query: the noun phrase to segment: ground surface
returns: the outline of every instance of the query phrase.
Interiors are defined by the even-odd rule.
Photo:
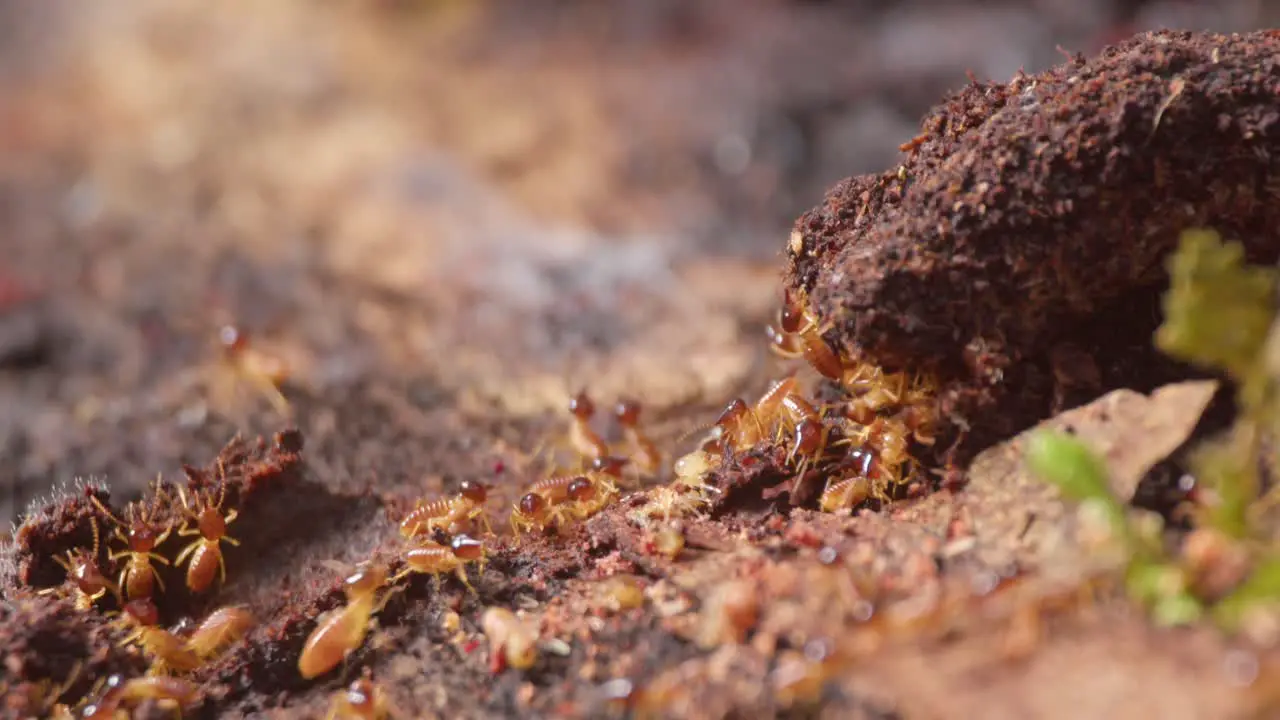
[[[262,624],[225,658],[200,672],[207,716],[321,716],[331,695],[367,665],[399,707],[449,717],[596,715],[617,709],[606,700],[624,678],[672,716],[1138,717],[1160,703],[1161,717],[1220,717],[1248,706],[1250,662],[1209,631],[1156,632],[1119,603],[1048,602],[1088,570],[1073,540],[1070,509],[1007,463],[1015,449],[995,449],[969,488],[850,517],[744,508],[686,526],[687,548],[676,563],[659,560],[615,509],[558,543],[499,547],[473,598],[448,582],[440,595],[418,582],[386,608],[381,632],[344,671],[303,683],[293,666],[312,617],[338,603],[332,562],[355,563],[377,548],[392,553],[397,510],[476,478],[508,494],[525,481],[520,456],[563,427],[566,395],[584,384],[602,401],[630,392],[646,400],[649,425],[668,454],[686,449],[677,440],[738,394],[755,395],[784,367],[766,355],[760,329],[775,309],[789,224],[843,176],[895,166],[923,111],[972,71],[997,81],[1062,60],[1054,44],[1090,52],[1128,29],[1165,22],[1230,30],[1262,25],[1258,3],[1225,3],[1208,21],[1169,4],[1145,5],[1130,19],[1106,2],[970,8],[911,2],[888,14],[852,3],[619,3],[549,2],[312,4],[134,2],[93,9],[67,3],[0,3],[5,88],[0,126],[0,508],[12,518],[80,475],[106,481],[117,504],[137,496],[158,471],[178,479],[182,463],[206,467],[237,429],[252,437],[296,423],[306,441],[301,461],[268,453],[262,493],[245,498],[225,587],[207,602],[248,604]],[[872,662],[841,665],[813,711],[784,706],[774,686],[788,671],[788,652],[834,636],[853,646],[876,638],[846,631],[882,593],[925,599],[991,588],[995,578],[1034,571],[1034,581],[980,603],[946,639],[891,642]],[[88,652],[94,672],[139,670],[136,659],[110,650],[99,620],[17,602],[6,579],[7,672],[33,680]],[[214,393],[209,366],[214,328],[234,318],[296,368],[286,390],[297,417],[282,419],[251,393]],[[530,609],[550,647],[533,671],[492,673],[477,623],[482,606]],[[599,616],[596,580],[621,571],[642,577],[646,606]],[[1069,608],[1047,620],[1040,640],[1015,642],[1019,605]],[[743,644],[713,620],[745,602],[755,621]],[[168,620],[200,615],[206,604],[175,599]],[[450,608],[461,616],[461,639],[442,628]],[[23,652],[51,658],[47,667],[22,665]],[[1107,429],[1121,412],[1080,419]]]

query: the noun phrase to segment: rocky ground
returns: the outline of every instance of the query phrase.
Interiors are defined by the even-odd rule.
[[[928,108],[975,76],[999,83],[1162,24],[1239,31],[1274,23],[1263,2],[978,4],[782,2],[538,2],[208,3],[138,1],[109,5],[0,2],[0,442],[3,513],[36,520],[7,545],[2,619],[5,684],[63,679],[81,662],[64,701],[89,691],[94,676],[144,669],[103,614],[19,592],[58,581],[52,554],[89,541],[82,481],[108,485],[115,508],[140,496],[157,473],[177,482],[185,464],[211,472],[222,449],[241,547],[226,549],[227,583],[209,597],[187,597],[179,574],[166,571],[165,622],[174,624],[228,603],[248,606],[259,622],[247,638],[193,674],[204,696],[196,717],[316,717],[364,667],[407,717],[603,716],[647,709],[678,717],[1224,717],[1265,706],[1269,659],[1232,646],[1211,630],[1157,631],[1094,579],[1075,541],[1072,510],[1019,468],[1016,442],[977,456],[965,486],[846,517],[743,496],[682,527],[685,549],[672,561],[616,505],[558,540],[496,540],[474,597],[456,584],[413,581],[386,606],[372,639],[338,671],[307,682],[296,674],[297,654],[317,615],[340,604],[340,570],[376,552],[397,553],[396,523],[415,498],[449,494],[465,479],[487,483],[497,524],[529,476],[528,453],[566,430],[565,399],[584,386],[602,403],[634,394],[667,460],[693,446],[685,437],[736,396],[754,397],[792,366],[767,354],[762,329],[777,307],[792,223],[843,177],[898,167]],[[1112,463],[1145,474],[1191,433],[1197,412],[1183,395],[1121,394],[1057,420],[1103,439],[1146,428]],[[289,417],[226,375],[216,356],[217,327],[238,323],[260,348],[289,362]],[[524,609],[541,631],[540,661],[529,671],[496,668],[479,623],[484,606]],[[623,574],[644,591],[639,607],[620,606],[606,579]],[[1150,417],[1192,418],[1157,434]],[[302,452],[272,433],[298,427]]]

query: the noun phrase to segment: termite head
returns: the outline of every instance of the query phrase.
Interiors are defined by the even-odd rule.
[[[711,455],[703,450],[696,450],[681,457],[673,464],[673,470],[676,476],[684,478],[693,478],[700,477],[711,470]]]
[[[521,497],[511,515],[511,522],[513,530],[518,534],[524,530],[534,526],[541,527],[546,521],[550,508],[550,504],[545,497],[540,494],[530,492]]]
[[[225,536],[227,523],[236,516],[234,510],[225,517],[221,511],[225,500],[227,481],[220,465],[219,474],[222,479],[220,484],[216,503],[213,498],[212,491],[204,493],[196,490],[194,499],[189,504],[185,492],[179,487],[179,492],[184,511],[195,523],[201,536],[208,539],[217,539]]]
[[[569,500],[576,502],[586,502],[592,500],[596,496],[597,490],[596,486],[588,477],[580,476],[571,481],[566,490],[566,495]]]
[[[476,505],[483,505],[487,499],[487,488],[482,484],[469,480],[462,480],[459,486],[459,494],[464,498]]]
[[[485,554],[485,548],[483,542],[464,534],[455,536],[451,541],[450,546],[453,555],[464,562],[478,561],[483,559]]]
[[[377,687],[371,678],[367,676],[354,680],[343,693],[340,700],[351,710],[363,717],[374,717],[379,705]]]
[[[548,507],[548,502],[543,496],[537,493],[528,493],[521,498],[519,502],[519,509],[522,514],[530,518],[537,518],[542,516]]]
[[[95,557],[83,552],[69,553],[66,561],[57,558],[67,571],[69,577],[82,594],[88,596],[96,596],[108,589],[111,585],[110,581],[102,574]]]
[[[627,458],[612,456],[598,456],[592,459],[592,470],[595,472],[603,473],[615,478],[621,478],[626,465],[630,462]]]
[[[568,404],[568,411],[577,419],[584,422],[589,420],[594,415],[595,407],[593,402],[587,394],[584,389],[571,398]]]
[[[728,404],[715,422],[715,426],[724,431],[730,430],[743,420],[749,411],[747,404],[740,398],[736,398]]]
[[[140,626],[154,626],[159,624],[159,613],[152,599],[143,597],[130,600],[124,604],[123,611],[128,620]]]
[[[155,547],[168,534],[168,530],[162,531],[151,525],[133,525],[127,532],[129,551],[137,553],[147,553],[152,551]]]
[[[804,314],[802,304],[790,288],[785,288],[783,294],[783,303],[779,313],[779,324],[783,332],[790,334],[799,332],[803,328]]]
[[[226,324],[219,328],[219,342],[224,352],[229,356],[235,355],[248,347],[249,342],[247,334],[240,328],[232,324]]]
[[[620,426],[627,428],[634,428],[638,426],[640,414],[642,409],[640,402],[634,399],[624,398],[617,402],[614,409],[614,414]]]
[[[67,577],[84,596],[95,599],[115,586],[104,576],[98,564],[98,558],[100,547],[100,536],[96,518],[90,517],[93,539],[92,549],[76,548],[67,551],[65,558],[56,556],[52,558],[66,571]]]
[[[842,465],[850,466],[859,477],[872,478],[878,478],[880,474],[880,468],[881,464],[878,456],[872,449],[864,447],[857,447],[849,451]]]
[[[152,519],[153,512],[166,498],[164,487],[157,477],[154,499],[144,505],[135,504],[130,506],[126,515],[127,521],[118,517],[95,496],[89,496],[92,503],[117,526],[116,535],[125,541],[131,553],[149,553],[169,535],[170,529],[166,527],[162,529]]]
[[[792,456],[812,456],[816,454],[822,449],[823,429],[822,423],[814,418],[810,417],[802,420],[795,426]]]
[[[358,565],[352,573],[344,581],[344,592],[349,600],[369,596],[385,585],[388,577],[386,568],[380,564],[364,562]]]

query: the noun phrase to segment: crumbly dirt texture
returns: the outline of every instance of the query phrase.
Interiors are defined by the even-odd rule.
[[[1274,36],[1145,35],[1039,75],[967,86],[926,116],[924,136],[898,170],[843,182],[798,223],[800,255],[785,228],[841,176],[890,166],[921,114],[971,69],[998,77],[1063,61],[1054,44],[1095,50],[1145,24],[1218,22],[1257,28],[1249,3],[1223,3],[1208,17],[1161,16],[1163,3],[1039,3],[1033,11],[901,2],[891,14],[864,3],[509,0],[350,3],[137,1],[109,4],[0,2],[0,464],[1,507],[16,525],[0,547],[0,715],[34,718],[93,694],[97,680],[146,672],[110,597],[86,612],[59,595],[66,551],[89,548],[97,519],[102,569],[114,579],[120,543],[90,498],[118,513],[152,497],[157,473],[170,490],[153,519],[177,523],[176,489],[213,495],[238,512],[225,550],[226,583],[188,593],[181,568],[161,567],[160,622],[183,634],[219,606],[242,605],[256,620],[248,634],[187,676],[200,692],[184,718],[324,718],[334,695],[367,670],[400,717],[788,717],[875,718],[1244,717],[1273,710],[1278,659],[1203,628],[1158,631],[1120,597],[1079,546],[1075,510],[1022,468],[1019,439],[989,447],[975,443],[956,487],[853,512],[819,513],[810,494],[773,494],[787,481],[778,449],[758,448],[727,465],[712,512],[646,527],[635,522],[643,488],[562,533],[512,537],[506,513],[540,469],[533,451],[566,435],[568,395],[585,386],[603,410],[624,394],[644,400],[643,424],[670,464],[735,395],[751,399],[796,365],[770,357],[760,329],[774,317],[783,283],[802,286],[844,350],[874,346],[887,360],[956,359],[979,337],[1007,383],[1035,401],[1025,412],[983,414],[1011,394],[959,371],[948,377],[949,409],[992,438],[1013,436],[1052,411],[1076,407],[1048,422],[1101,442],[1124,493],[1161,512],[1176,502],[1179,451],[1217,420],[1212,385],[1159,385],[1189,373],[1144,354],[1155,318],[1107,314],[1131,290],[1148,300],[1166,235],[1143,226],[1189,208],[1263,250],[1275,239],[1275,209],[1262,207],[1276,142]],[[342,578],[362,559],[402,566],[398,522],[417,500],[451,495],[465,479],[489,486],[488,565],[469,569],[474,595],[452,577],[401,579],[362,646],[332,672],[304,681],[297,656],[320,616],[343,605]],[[230,321],[250,332],[251,347],[288,363],[284,415],[218,358],[217,328]],[[502,666],[480,626],[485,607],[514,609],[538,632],[538,661],[527,671]],[[963,336],[940,338],[911,298],[951,300],[969,286],[997,315],[948,314]],[[1009,321],[1007,283],[1038,277],[1037,311]],[[1060,349],[1045,328],[1056,319],[1100,330]],[[1098,253],[1135,271],[1114,287],[1088,267]],[[1035,264],[1011,273],[993,260],[1012,247]],[[961,26],[986,55],[939,43]],[[903,266],[910,227],[915,256],[973,263]],[[1110,251],[1126,238],[1153,266]],[[171,560],[191,538],[170,537],[157,551]],[[801,368],[806,393],[831,393]],[[614,442],[620,429],[598,417],[595,429]],[[1002,151],[1022,164],[992,175]],[[1170,154],[1157,191],[1156,149]],[[171,716],[147,705],[135,717]]]
[[[798,218],[789,250],[789,283],[806,292],[831,341],[889,367],[918,367],[923,360],[937,363],[950,381],[941,399],[947,415],[980,427],[970,443],[975,450],[1049,412],[1056,393],[1135,384],[1151,388],[1179,371],[1155,359],[1148,340],[1159,319],[1158,298],[1166,279],[1164,260],[1186,226],[1210,226],[1243,243],[1256,262],[1274,262],[1280,254],[1280,205],[1275,177],[1280,169],[1280,112],[1274,103],[1280,82],[1280,33],[1265,31],[1234,36],[1166,31],[1134,37],[1089,58],[1080,56],[1045,73],[1021,75],[1006,83],[973,82],[941,103],[924,120],[901,165],[881,174],[852,177],[832,188],[823,203]]]

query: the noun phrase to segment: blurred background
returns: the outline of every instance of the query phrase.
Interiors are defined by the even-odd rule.
[[[891,168],[925,110],[967,77],[1004,81],[1020,69],[1039,71],[1075,52],[1091,53],[1136,31],[1166,27],[1239,31],[1277,24],[1280,4],[1257,0],[1183,2],[1124,0],[933,1],[791,0],[272,0],[0,1],[0,489],[0,515],[11,517],[55,486],[92,474],[127,492],[184,462],[204,462],[232,433],[302,426],[312,467],[338,486],[424,472],[417,457],[452,457],[447,473],[475,471],[525,419],[559,411],[568,388],[588,382],[597,393],[636,392],[674,423],[684,408],[710,408],[749,383],[761,364],[759,330],[776,303],[779,255],[793,219],[843,176]],[[290,418],[218,372],[217,327],[231,321],[290,368]]]

